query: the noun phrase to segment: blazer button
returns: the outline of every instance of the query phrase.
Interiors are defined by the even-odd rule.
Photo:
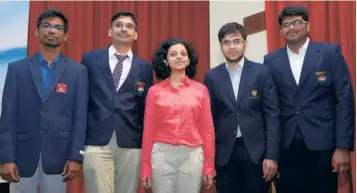
[[[240,116],[239,112],[238,114],[237,112],[237,116]]]
[[[40,111],[40,115],[43,115],[43,111]]]
[[[296,92],[299,93],[300,93],[300,89],[297,89]]]
[[[237,134],[237,131],[232,132],[235,134]]]
[[[299,114],[300,113],[299,109],[297,109],[296,114]]]

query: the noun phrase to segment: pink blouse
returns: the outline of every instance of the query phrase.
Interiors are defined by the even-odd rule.
[[[203,175],[215,176],[214,160],[215,152],[215,137],[210,104],[210,100],[207,88],[203,85],[187,77],[181,79],[181,84],[178,88],[174,88],[167,79],[155,85],[150,88],[147,95],[144,122],[143,144],[142,145],[141,178],[146,177],[152,177],[151,155],[153,143],[160,142],[175,145],[185,145],[191,147],[202,146],[204,154]]]

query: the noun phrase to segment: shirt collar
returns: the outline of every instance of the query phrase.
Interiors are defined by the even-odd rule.
[[[40,51],[38,53],[40,62],[44,61],[48,62],[46,60]],[[56,57],[54,61],[52,62],[57,62],[60,55],[60,52]]]
[[[189,86],[191,82],[191,79],[186,75],[185,77],[181,78],[180,83],[181,81],[182,85],[187,86]],[[165,85],[163,86],[171,85],[170,82],[169,77],[165,79],[163,83]]]
[[[121,54],[117,52],[113,45],[112,44],[109,48],[109,58],[110,58],[114,56],[116,55],[114,54]],[[133,54],[131,50],[131,48],[126,54],[131,60],[133,58]]]
[[[310,40],[307,36],[307,39],[303,46],[299,49],[299,53],[306,53],[306,51],[308,47]],[[287,46],[287,50],[288,54],[294,54],[292,50],[288,47],[288,44]]]
[[[47,66],[48,63],[40,51],[38,51],[39,59],[40,63],[45,63]],[[61,54],[59,53],[56,57],[54,61],[52,62],[51,66],[54,67],[56,65]]]
[[[244,64],[245,59],[244,55],[241,60],[236,64],[234,66],[237,72],[238,68],[238,66],[239,64],[241,69],[242,69]],[[232,71],[231,70],[228,65],[228,62],[226,62],[226,67],[228,71]]]

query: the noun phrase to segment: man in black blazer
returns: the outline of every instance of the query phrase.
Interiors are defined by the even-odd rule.
[[[271,69],[276,85],[280,102],[283,132],[282,142],[283,148],[279,164],[280,178],[277,182],[277,192],[282,193],[338,193],[338,173],[346,173],[350,168],[349,152],[354,148],[354,106],[353,92],[347,66],[342,54],[340,46],[324,42],[315,42],[309,39],[308,34],[310,30],[309,16],[305,7],[295,5],[286,7],[281,13],[278,20],[281,28],[281,33],[287,45],[265,56],[264,64]]]
[[[119,12],[112,17],[111,21],[111,25],[108,33],[112,40],[112,45],[101,50],[97,50],[87,53],[83,56],[82,63],[87,67],[89,76],[90,84],[88,112],[88,128],[86,138],[86,147],[84,151],[84,172],[86,189],[87,193],[136,193],[138,184],[140,165],[140,160],[143,126],[143,119],[146,95],[149,87],[153,85],[152,66],[131,52],[132,43],[137,39],[137,21],[134,15],[129,12]]]
[[[244,57],[244,53],[247,46],[247,33],[245,29],[241,24],[234,23],[228,23],[221,27],[218,36],[222,52],[227,61],[223,63],[206,73],[205,78],[205,83],[210,93],[212,113],[214,122],[216,138],[216,167],[217,175],[216,179],[218,192],[223,193],[261,193],[268,192],[269,182],[275,175],[277,170],[277,162],[279,157],[280,131],[280,124],[277,92],[271,75],[267,67],[251,61]]]

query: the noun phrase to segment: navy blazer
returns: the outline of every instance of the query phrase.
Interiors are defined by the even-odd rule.
[[[299,82],[299,84],[296,84],[291,69],[286,46],[269,54],[264,57],[264,64],[271,69],[276,84],[281,105],[281,112],[284,137],[283,137],[284,147],[289,147],[295,135],[298,126],[307,146],[311,150],[321,151],[339,148],[352,149],[354,146],[354,112],[353,91],[351,86],[350,77],[347,66],[342,54],[341,49],[338,45],[322,42],[314,42],[310,41],[306,53]]]
[[[40,156],[42,161],[43,171],[48,174],[60,174],[67,160],[73,160],[82,161],[82,156],[80,152],[84,147],[85,136],[87,117],[88,85],[88,79],[86,67],[60,54],[54,73],[52,83],[53,87],[49,89],[47,99],[42,100],[42,76],[38,54],[26,58],[9,64],[3,92],[2,107],[2,111],[0,123],[0,164],[15,162],[18,166],[20,177],[29,177],[33,175],[38,165]],[[63,86],[67,87],[62,92],[58,89]]]
[[[211,105],[216,137],[216,164],[221,167],[228,162],[232,152],[236,138],[238,125],[239,124],[244,143],[253,162],[258,164],[264,159],[279,160],[280,139],[281,135],[280,130],[280,124],[277,92],[275,86],[272,76],[267,67],[257,63],[245,59],[244,63],[239,87],[237,101],[235,96],[230,78],[229,73],[226,67],[226,63],[221,64],[205,74],[205,84],[209,90],[211,101]]]
[[[126,79],[118,91],[115,90],[112,75],[109,64],[109,46],[104,49],[85,53],[82,60],[82,64],[86,66],[88,70],[90,85],[88,111],[88,127],[86,139],[86,144],[89,145],[103,146],[108,144],[110,140],[114,130],[116,131],[117,143],[119,147],[126,148],[141,148],[143,127],[143,121],[145,102],[148,89],[153,85],[153,77],[151,65],[134,54],[130,70]]]

